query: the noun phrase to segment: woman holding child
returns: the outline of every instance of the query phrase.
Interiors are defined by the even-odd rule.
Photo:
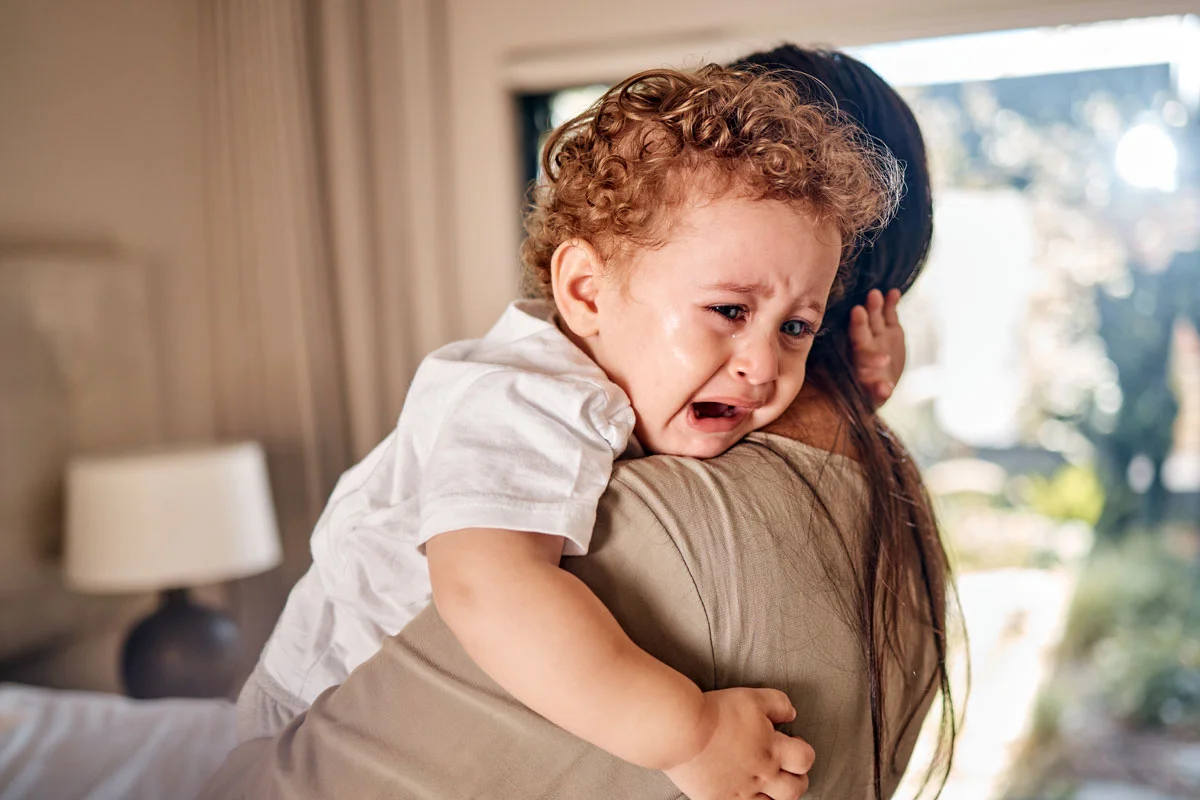
[[[760,73],[709,68],[691,74],[656,71],[618,85],[589,113],[554,134],[524,256],[533,283],[552,304],[517,306],[490,337],[443,358],[453,371],[486,363],[485,375],[501,372],[500,397],[535,406],[551,473],[562,473],[561,452],[575,462],[569,499],[594,509],[587,513],[545,523],[508,483],[491,517],[449,514],[454,523],[414,540],[426,548],[434,602],[405,627],[377,619],[376,656],[342,666],[357,671],[272,740],[258,739],[239,747],[210,788],[210,797],[340,796],[537,798],[799,797],[807,787],[814,748],[813,786],[833,797],[887,797],[894,788],[936,689],[946,690],[944,622],[948,568],[918,475],[903,449],[876,420],[864,384],[884,399],[903,365],[903,339],[894,315],[897,296],[866,290],[907,288],[921,266],[930,239],[928,188],[919,133],[904,103],[868,69],[847,58],[786,48],[750,60],[772,69],[800,69],[787,84]],[[893,163],[819,108],[826,87],[861,124],[909,164],[909,192],[895,222],[847,270],[838,270],[863,234],[890,210]],[[504,376],[532,340],[543,353],[560,333],[570,343],[567,389]],[[376,461],[337,490],[323,521],[380,513],[358,490],[374,481],[394,487],[396,478]],[[248,684],[250,710],[283,724],[307,703],[268,675]],[[595,479],[631,442],[659,455],[621,461],[598,502]],[[326,656],[337,650],[335,602],[317,607]],[[342,575],[368,574],[344,551],[331,553]],[[518,484],[539,454],[521,453],[514,467]],[[493,497],[498,481],[459,459]],[[312,630],[291,639],[291,653],[314,648]],[[363,607],[383,600],[367,591],[359,595]],[[581,436],[577,416],[598,432]],[[385,449],[421,446],[393,440]]]

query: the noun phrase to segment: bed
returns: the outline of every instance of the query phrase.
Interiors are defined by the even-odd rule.
[[[195,798],[235,744],[234,706],[229,701],[188,699],[134,700],[107,693],[62,690],[0,683],[0,799],[13,800],[155,800]]]
[[[50,800],[133,798],[188,800],[233,746],[234,714],[229,700],[132,701],[120,695],[117,651],[130,624],[154,605],[154,597],[82,595],[71,591],[61,582],[61,486],[64,463],[71,454],[144,446],[162,441],[164,435],[151,267],[100,243],[0,242],[0,510],[0,798]]]

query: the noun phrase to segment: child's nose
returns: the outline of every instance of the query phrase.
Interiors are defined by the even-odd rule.
[[[779,374],[779,360],[778,346],[773,336],[746,336],[742,342],[742,346],[736,354],[732,364],[738,376],[753,385],[768,383],[777,379]]]

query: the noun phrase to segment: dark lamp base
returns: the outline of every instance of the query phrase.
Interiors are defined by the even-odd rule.
[[[141,699],[173,697],[226,697],[232,692],[240,653],[240,637],[235,623],[223,613],[191,602],[185,589],[174,589],[163,592],[160,608],[139,623],[130,633],[124,647],[122,661],[122,675],[127,695]]]

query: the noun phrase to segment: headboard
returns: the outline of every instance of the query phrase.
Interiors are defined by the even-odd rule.
[[[115,645],[128,621],[146,607],[149,598],[116,598],[81,595],[68,591],[60,580],[61,522],[61,487],[64,463],[71,453],[147,445],[162,439],[150,269],[103,245],[7,244],[0,240],[0,679],[101,689],[115,689]]]

